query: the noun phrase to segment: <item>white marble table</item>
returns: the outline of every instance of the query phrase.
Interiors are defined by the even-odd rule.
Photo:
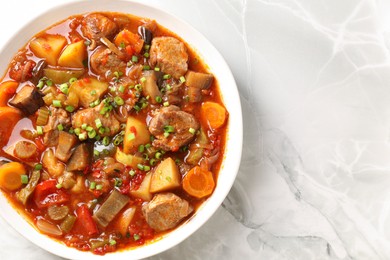
[[[207,224],[187,240],[170,250],[150,259],[366,259],[390,259],[390,51],[390,1],[358,0],[177,0],[144,0],[184,19],[205,35],[220,51],[230,65],[239,87],[243,107],[245,128],[243,157],[238,177],[227,199]],[[14,30],[46,8],[68,1],[40,0],[28,1],[15,0],[2,3],[0,19],[0,48]],[[0,259],[58,259],[25,239],[0,219]]]

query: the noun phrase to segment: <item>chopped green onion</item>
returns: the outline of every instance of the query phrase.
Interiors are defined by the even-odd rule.
[[[60,123],[57,127],[57,128],[59,131],[63,131],[64,129],[63,125],[61,124]]]
[[[145,165],[143,170],[145,171],[149,171],[150,170],[150,166]]]
[[[169,106],[169,102],[167,101],[163,103],[163,106],[168,107]]]
[[[135,175],[135,171],[134,170],[130,170],[129,173],[130,176],[134,176]]]
[[[171,133],[165,132],[164,133],[164,137],[167,138],[170,134]]]
[[[90,184],[89,188],[92,190],[94,190],[96,187],[96,182],[90,182]]]
[[[56,186],[57,189],[61,189],[62,188],[62,184],[61,183],[57,183]]]
[[[108,136],[105,136],[102,141],[103,145],[108,146],[110,142],[110,140]]]
[[[158,72],[159,70],[160,72],[160,68],[159,67],[155,67],[154,70]]]
[[[150,66],[148,65],[144,65],[143,68],[143,70],[150,70]]]
[[[100,154],[100,152],[99,151],[95,149],[94,152],[94,156],[98,157]]]
[[[77,78],[74,77],[70,79],[69,82],[71,84],[77,81]]]
[[[43,164],[35,164],[34,169],[35,170],[41,170],[43,166],[41,165]]]
[[[144,165],[140,164],[137,164],[137,168],[141,170],[144,170]]]
[[[147,149],[151,147],[151,145],[152,144],[148,143],[146,144],[145,145],[146,150]]]
[[[69,87],[67,83],[64,83],[59,86],[59,87],[62,93],[63,92],[64,94],[68,94],[69,92]]]
[[[87,40],[85,40],[84,43],[87,47],[88,46],[91,44],[91,41]]]
[[[131,62],[138,62],[138,57],[134,55],[133,55],[131,60],[133,61]]]
[[[121,97],[117,96],[114,98],[114,102],[119,106],[122,106],[124,103],[124,101]]]
[[[134,133],[130,133],[127,138],[128,138],[129,141],[131,141],[135,139],[135,134]]]
[[[180,79],[180,80],[183,84],[186,80],[184,76],[181,76]]]
[[[74,129],[72,128],[70,128],[68,132],[71,134],[73,134],[74,133]]]
[[[98,131],[99,131],[99,133],[103,135],[105,132],[105,128],[104,127],[100,127]]]
[[[115,146],[119,146],[123,141],[123,136],[120,135],[116,136],[116,137],[113,142],[113,143]]]
[[[156,163],[156,161],[153,157],[152,160],[151,158],[149,162],[151,166],[154,166]]]
[[[93,129],[93,127],[89,126],[87,126],[86,129],[87,132],[91,132]]]
[[[155,99],[157,103],[161,103],[162,102],[162,98],[160,96],[156,96]]]
[[[197,131],[193,128],[189,128],[189,132],[192,134],[195,134],[196,132]]]
[[[97,184],[96,186],[96,190],[102,190],[103,186],[102,184]]]
[[[118,91],[122,93],[124,92],[125,88],[123,85],[120,85]]]
[[[100,119],[99,118],[95,120],[95,123],[97,128],[101,128],[102,127],[102,123]]]
[[[141,91],[142,87],[140,84],[136,84],[134,87],[137,91]]]
[[[161,159],[162,153],[160,152],[156,152],[155,157],[157,159]]]
[[[88,132],[88,136],[90,139],[94,139],[92,138],[96,137],[97,134],[95,130],[93,128],[92,130]]]
[[[146,80],[145,76],[144,78],[143,76],[141,79],[140,77],[140,82],[144,83]]]
[[[170,125],[166,125],[165,127],[164,125],[164,132],[171,133],[175,132],[174,131],[174,127]]]
[[[149,50],[150,49],[150,45],[146,44],[145,44],[144,48],[145,50]]]
[[[37,133],[38,135],[42,135],[43,134],[43,130],[42,126],[37,126]]]
[[[123,49],[126,47],[124,42],[121,42],[119,47]]]
[[[137,234],[134,234],[133,237],[135,241],[138,241],[140,238],[141,237]]]
[[[79,136],[78,136],[80,141],[83,141],[87,139],[87,133],[85,132],[81,133],[80,132]]]
[[[138,148],[138,151],[141,153],[143,153],[145,149],[145,146],[144,145],[140,145]]]
[[[40,80],[37,86],[38,89],[42,89],[44,85],[44,81]]]
[[[54,107],[61,108],[62,106],[61,101],[59,100],[53,100],[52,104],[53,104]]]
[[[53,83],[52,81],[48,79],[47,81],[46,79],[46,85],[50,87],[51,85],[52,87]]]
[[[94,96],[94,94],[95,96],[97,92],[96,91],[96,90],[92,90],[90,93],[90,95]]]
[[[66,106],[65,110],[71,113],[76,109],[72,106],[70,105],[69,105],[67,106]]]
[[[115,241],[117,240],[111,239],[110,238],[109,243],[111,246],[116,245],[117,242]]]
[[[145,52],[144,55],[145,58],[149,58],[150,54],[149,56],[149,53]]]
[[[86,129],[88,125],[85,123],[83,125],[82,123],[81,129],[85,130]]]
[[[171,75],[169,74],[164,74],[163,77],[163,79],[170,79],[171,77]]]
[[[74,132],[76,135],[80,135],[81,131],[81,129],[80,128],[76,128],[75,130],[74,128]]]
[[[166,90],[168,90],[168,91],[172,89],[172,86],[168,84],[166,84]]]
[[[122,184],[123,183],[122,179],[118,178],[115,178],[114,184],[116,187],[120,187]]]
[[[23,184],[27,184],[29,180],[28,175],[21,175],[21,183]]]

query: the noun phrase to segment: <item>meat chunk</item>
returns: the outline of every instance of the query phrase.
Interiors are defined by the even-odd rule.
[[[109,49],[101,46],[97,48],[91,56],[90,61],[91,67],[94,72],[102,76],[109,76],[108,73],[119,72],[124,72],[126,67],[126,63],[121,60],[118,56]]]
[[[50,116],[48,122],[44,127],[44,129],[43,129],[45,133],[50,131],[53,130],[57,129],[57,126],[60,124],[65,128],[69,127],[71,125],[71,121],[69,116],[67,112],[64,109],[60,108],[56,108],[50,107]]]
[[[46,147],[50,147],[57,146],[58,142],[59,134],[59,130],[53,129],[45,133],[43,139],[43,143]]]
[[[156,194],[150,202],[142,206],[142,211],[145,218],[150,227],[157,231],[164,231],[176,227],[183,218],[187,217],[193,210],[190,204],[185,200],[172,193],[159,193],[161,194]]]
[[[155,66],[160,68],[163,73],[169,74],[173,77],[177,79],[184,75],[188,68],[188,54],[185,45],[180,41],[175,38],[171,37],[156,37],[152,40],[152,44],[150,50],[150,61],[152,66]]]
[[[149,125],[149,129],[150,133],[156,137],[152,144],[156,147],[160,148],[166,151],[177,151],[180,147],[189,143],[195,138],[195,134],[192,134],[200,128],[200,124],[192,114],[182,111],[181,111],[179,107],[171,105],[172,106],[161,108],[154,117],[150,120]],[[168,133],[169,135],[165,134]]]
[[[118,191],[115,188],[113,191],[107,199],[98,210],[94,213],[93,217],[94,219],[100,226],[105,227],[109,224],[130,200],[131,199],[127,196],[122,194]]]
[[[91,159],[91,148],[88,144],[84,143],[83,143],[78,146],[75,149],[71,157],[68,162],[66,170],[71,172],[76,171],[83,171],[87,168],[90,163]]]
[[[96,125],[96,120],[100,120],[104,128],[109,131],[104,131],[104,133],[98,133],[102,136],[112,136],[116,134],[120,131],[120,122],[113,116],[107,117],[99,112],[104,108],[104,101],[100,105],[94,108],[87,108],[79,111],[72,115],[72,124],[73,128],[81,128],[82,125],[85,124],[94,128],[97,133],[99,130]]]
[[[109,38],[114,35],[117,31],[118,29],[116,24],[111,20],[107,17],[101,14],[95,13],[86,16],[83,20],[81,24],[81,30],[84,36],[96,42],[98,42],[99,41],[101,37],[105,37]]]
[[[42,96],[35,87],[28,85],[26,85],[18,92],[10,102],[11,105],[18,108],[22,111],[27,115],[30,115],[36,112],[40,107],[44,105],[43,101]]]

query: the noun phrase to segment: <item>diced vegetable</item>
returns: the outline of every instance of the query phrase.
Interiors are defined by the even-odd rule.
[[[87,58],[87,54],[86,47],[83,41],[79,41],[74,43],[73,43],[66,46],[64,50],[62,52],[58,60],[58,64],[59,66],[75,68],[84,68],[83,61]]]
[[[43,155],[42,162],[43,166],[52,177],[59,177],[64,172],[65,166],[56,158],[52,149],[49,149],[45,151]]]
[[[15,157],[16,157],[23,160],[27,160],[32,159],[37,156],[37,148],[35,144],[31,142],[27,141],[18,141],[15,146],[14,153]]]
[[[53,93],[50,93],[46,94],[44,97],[43,95],[43,100],[46,105],[48,106],[52,105],[54,100],[54,96]]]
[[[117,148],[115,156],[115,159],[119,162],[125,165],[130,166],[134,168],[136,168],[138,164],[142,164],[144,160],[142,159],[144,158],[134,155],[130,154],[126,154],[122,152],[119,148]]]
[[[152,199],[153,195],[150,191],[150,186],[152,174],[151,172],[150,172],[146,174],[142,182],[137,190],[130,190],[130,194],[135,197],[139,198],[145,201],[149,201]]]
[[[100,40],[103,44],[107,46],[111,52],[115,53],[120,59],[123,59],[124,58],[124,54],[117,48],[117,46],[108,39],[106,37],[102,37]]]
[[[145,96],[149,96],[150,98],[149,99],[152,104],[162,103],[160,102],[163,101],[158,99],[160,98],[161,100],[162,94],[159,89],[157,84],[158,76],[160,73],[150,70],[143,72],[143,78],[146,80],[141,80],[142,89],[144,97]]]
[[[50,113],[48,109],[45,107],[40,107],[42,108],[38,109],[38,114],[36,122],[36,125],[41,126],[43,126],[47,124],[49,117]]]
[[[86,234],[86,235],[90,236],[94,235],[98,233],[98,229],[94,220],[93,219],[91,214],[86,204],[82,204],[84,205],[79,206],[76,210],[77,219],[75,224],[79,230],[82,230],[82,234]]]
[[[181,176],[177,167],[173,159],[169,157],[168,157],[158,165],[156,169],[155,169],[151,178],[150,188],[150,192],[153,193],[170,190],[175,188],[180,187],[181,177]]]
[[[38,57],[46,59],[46,60],[49,65],[56,66],[57,64],[57,60],[64,46],[66,45],[67,41],[65,37],[60,35],[55,35],[45,34],[43,35],[38,37],[34,39],[30,42],[30,48],[33,53]]]
[[[58,144],[56,149],[55,156],[56,157],[60,160],[64,162],[68,161],[72,153],[71,153],[74,146],[76,145],[77,141],[77,137],[64,131],[60,131],[59,134]]]
[[[202,116],[208,123],[212,129],[217,129],[221,127],[225,122],[227,117],[227,113],[225,108],[219,104],[214,102],[204,102],[202,103],[201,112]]]
[[[100,226],[105,227],[109,224],[130,200],[131,199],[127,196],[122,194],[118,191],[115,188],[106,200],[98,210],[94,213],[93,218]]]
[[[14,81],[7,81],[0,84],[0,107],[7,106],[7,104],[9,100],[15,93],[19,85],[19,83]]]
[[[44,219],[41,218],[37,220],[36,224],[39,230],[44,233],[49,235],[56,236],[61,236],[62,234],[62,232],[60,228],[56,225],[49,222]]]
[[[37,185],[41,175],[40,172],[40,170],[34,170],[32,173],[32,174],[27,185],[22,189],[16,193],[16,198],[24,205],[26,205],[27,202],[32,193],[34,192],[35,188]]]
[[[136,207],[133,206],[128,208],[120,215],[118,220],[117,223],[117,231],[118,231],[124,236],[128,232],[128,228],[134,216],[136,211]]]
[[[70,230],[72,230],[74,224],[77,218],[73,215],[67,215],[63,221],[62,221],[60,225],[60,229],[65,233],[69,233]]]
[[[140,53],[142,49],[144,42],[139,35],[135,34],[130,31],[126,29],[124,29],[120,32],[119,32],[115,38],[114,42],[117,47],[118,45],[118,47],[124,44],[126,46],[130,45],[131,47],[136,53]]]
[[[189,101],[192,102],[200,102],[202,99],[202,90],[207,89],[210,87],[213,81],[213,75],[211,74],[202,73],[193,71],[187,71],[184,81],[188,87],[188,93]]]
[[[42,96],[34,86],[26,85],[18,92],[10,102],[11,105],[17,107],[27,115],[30,115],[34,113],[42,106],[44,102],[43,101]]]
[[[62,187],[66,189],[72,189],[76,184],[77,183],[76,178],[74,173],[65,171],[63,175],[58,179],[59,183],[61,183]]]
[[[27,174],[26,173],[26,171],[24,167],[21,163],[15,162],[10,162],[0,166],[0,188],[12,191],[19,189],[22,185],[21,179],[21,175]]]
[[[54,179],[49,179],[38,184],[35,189],[33,196],[34,201],[38,207],[39,208],[46,208],[55,205],[61,204],[66,202],[69,201],[70,197],[68,193],[63,189],[58,189],[57,186],[57,181]]]
[[[39,82],[42,78],[43,76],[44,70],[47,66],[47,62],[44,60],[39,60],[35,66],[34,67],[31,73],[32,74],[32,78],[30,80],[32,83],[38,87]]]
[[[44,69],[44,76],[52,80],[53,83],[58,84],[69,82],[70,79],[74,78],[78,78],[83,75],[84,71],[84,69],[61,69],[48,68]]]
[[[61,220],[63,219],[67,216],[69,212],[69,208],[66,206],[65,205],[63,206],[51,205],[53,206],[48,207],[48,213],[49,217],[53,220]]]
[[[84,78],[75,82],[70,86],[69,91],[69,96],[67,102],[66,100],[66,105],[71,105],[78,108],[78,103],[85,108],[89,108],[91,103],[101,98],[107,92],[108,88],[108,83],[99,81],[93,78]],[[74,93],[78,98],[77,104],[74,102],[70,102],[70,99],[75,97],[71,97]]]
[[[81,171],[85,170],[88,166],[90,162],[91,158],[91,153],[90,148],[86,143],[82,143],[76,147],[70,159],[67,164],[67,171]]]
[[[148,143],[150,140],[150,134],[148,129],[146,125],[146,123],[142,122],[134,117],[130,116],[127,120],[127,121],[124,138],[123,152],[128,154],[138,148],[139,145]]]
[[[202,157],[203,156],[204,148],[203,147],[208,144],[209,144],[209,141],[207,136],[203,128],[200,130],[200,134],[197,137],[193,145],[191,145],[189,152],[186,158],[185,157],[185,162],[192,165],[197,165],[199,161]]]
[[[215,184],[212,173],[206,169],[204,169],[198,166],[196,166],[190,170],[183,179],[183,188],[188,194],[197,198],[202,198],[209,195],[213,192],[215,185]]]
[[[50,147],[57,146],[58,142],[59,134],[59,130],[55,129],[56,130],[51,130],[45,133],[43,140],[43,144],[48,147]]]
[[[16,124],[21,118],[21,114],[19,110],[14,108],[8,107],[0,107],[0,123],[1,121],[0,128],[0,146],[2,146],[6,145],[11,134],[12,130]]]

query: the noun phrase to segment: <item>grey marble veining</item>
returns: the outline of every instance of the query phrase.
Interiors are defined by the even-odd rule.
[[[204,226],[181,244],[151,259],[361,259],[390,259],[390,65],[389,61],[390,37],[390,1],[356,0],[196,0],[181,1],[168,0],[148,0],[147,2],[174,14],[191,24],[208,38],[222,54],[231,68],[238,85],[243,108],[244,128],[244,143],[242,161],[237,180],[222,206]],[[0,218],[0,259],[53,259],[57,258],[32,244],[18,234]],[[2,7],[0,19],[1,43],[24,21],[11,16],[21,1],[17,0]],[[46,6],[55,6],[57,2],[46,0],[24,3],[27,11],[38,12]]]

